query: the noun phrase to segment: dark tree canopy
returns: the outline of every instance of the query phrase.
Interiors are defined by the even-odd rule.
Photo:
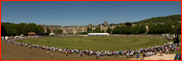
[[[48,27],[46,28],[47,32],[47,33],[51,33],[50,29]]]
[[[53,33],[60,34],[64,31],[61,29],[57,29],[53,30],[55,32]]]
[[[141,22],[147,23],[151,22],[150,21],[154,23],[160,23],[172,21],[173,22],[181,21],[181,14],[179,15],[173,15],[161,17],[155,17],[143,20],[142,20],[137,23],[143,23]]]
[[[131,23],[127,22],[126,21],[125,25],[129,26],[133,25]]]
[[[104,33],[104,30],[100,31],[103,33]]]
[[[6,36],[7,35],[6,30],[2,24],[1,26],[1,36]]]
[[[2,35],[10,36],[14,36],[22,34],[24,35],[28,35],[28,32],[35,32],[36,34],[39,33],[43,33],[44,31],[43,27],[39,25],[37,25],[34,23],[28,23],[30,24],[25,23],[21,23],[17,24],[6,22],[1,22],[1,24],[3,31],[1,32],[6,33]],[[3,30],[3,28],[4,28],[4,29]]]
[[[87,27],[87,32],[92,32],[92,27]]]
[[[101,32],[101,28],[100,27],[96,27],[95,32]]]
[[[109,33],[113,30],[110,28],[109,28],[105,31],[108,33]]]

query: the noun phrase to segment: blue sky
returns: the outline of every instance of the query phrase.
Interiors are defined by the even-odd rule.
[[[2,1],[1,4],[1,22],[22,23],[20,22],[29,23],[43,24],[52,25],[57,25],[66,26],[77,25],[79,26],[91,24],[96,25],[101,24],[105,21],[106,21],[110,24],[113,23],[117,23],[134,22],[139,21],[150,18],[154,17],[163,16],[173,15],[177,14],[181,14],[181,2],[179,1],[133,1],[51,1],[53,2],[47,1],[42,2],[40,1],[23,1],[25,2],[17,1],[12,1],[10,2],[6,1]]]

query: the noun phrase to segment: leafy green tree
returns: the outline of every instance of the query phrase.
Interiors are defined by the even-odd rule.
[[[57,29],[54,29],[53,32],[57,34],[58,33]]]
[[[102,25],[98,24],[99,27]]]
[[[145,26],[143,24],[140,28],[140,32],[138,33],[145,33],[147,30]]]
[[[96,27],[95,31],[97,32],[101,32],[101,28],[100,27]]]
[[[92,26],[91,28],[87,27],[87,32],[92,32]]]
[[[54,29],[53,32],[57,34],[59,34],[63,32],[62,29]]]
[[[134,28],[134,33],[139,33],[140,31],[140,26],[138,25],[137,24]]]
[[[156,26],[154,25],[150,26],[149,27],[149,32],[150,34],[154,34],[156,31]]]
[[[37,31],[37,33],[43,33],[44,32],[44,28],[40,25],[37,25],[36,29]]]
[[[122,23],[117,24],[120,25],[122,25]]]
[[[21,26],[20,32],[21,33],[19,34],[28,35],[29,30],[28,32],[27,27],[28,24],[26,23],[20,23],[19,25]]]
[[[89,34],[86,32],[81,32],[83,33],[79,33],[82,34]]]
[[[15,30],[16,35],[20,35],[22,28],[20,25],[21,24],[17,24],[16,23],[15,28],[16,32]]]
[[[104,33],[104,30],[100,31],[103,33]]]
[[[2,24],[1,26],[1,36],[7,36],[6,30],[4,26]]]
[[[92,27],[94,25],[90,24],[88,25]]]
[[[115,24],[115,25],[117,28],[119,24]]]
[[[109,24],[115,26],[115,24],[113,23]]]
[[[33,32],[37,33],[37,29],[36,31],[37,27],[38,26],[34,23],[29,23],[27,26],[27,31],[29,32]]]
[[[14,32],[15,34],[14,28],[15,30],[15,25],[16,24],[7,22],[5,23],[6,22],[1,22],[1,24],[4,28],[6,31],[6,36],[10,36],[15,35]]]
[[[179,15],[173,15],[161,17],[155,17],[143,20],[138,22],[139,23],[143,23],[141,22],[147,23],[151,21],[151,22],[156,23],[161,23],[171,21],[175,23],[177,23],[177,21],[181,21],[181,14]]]
[[[23,34],[26,36],[27,36],[29,31],[30,32],[40,33],[44,32],[44,30],[42,26],[38,25],[34,24],[36,23],[32,23],[26,24],[28,23],[21,23],[17,24],[6,22],[7,23],[4,22],[0,22],[2,23],[2,27],[3,25],[5,30],[6,30],[6,35],[9,36],[15,35],[13,36]]]
[[[174,26],[173,30],[173,34],[174,32],[175,34],[179,32],[176,31],[180,28],[176,26]]]
[[[89,27],[87,27],[87,32],[90,31]]]
[[[46,31],[47,29],[47,33],[50,33],[50,30],[47,26]]]
[[[62,29],[58,29],[58,32],[59,34],[64,32],[63,31]]]
[[[14,29],[11,29],[10,32],[11,37],[12,36],[16,36],[16,34]]]
[[[126,26],[122,26],[117,29],[119,29],[119,33],[126,34],[127,33],[129,29],[128,30],[128,26],[124,25]]]
[[[113,30],[110,28],[109,28],[105,31],[108,33],[109,33]]]
[[[113,29],[113,34],[118,34],[119,32],[119,31],[116,27],[114,28]]]
[[[164,33],[171,33],[173,28],[172,25],[172,23],[170,22],[165,22],[163,28]]]
[[[178,29],[178,33],[182,34],[181,33],[181,25]]]

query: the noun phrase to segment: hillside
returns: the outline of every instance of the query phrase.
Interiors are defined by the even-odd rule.
[[[154,23],[159,23],[163,22],[170,21],[176,22],[177,20],[177,22],[180,21],[181,21],[181,14],[179,15],[173,15],[161,17],[155,17],[143,20],[137,22],[139,23],[144,22],[145,23],[149,23],[150,21]]]

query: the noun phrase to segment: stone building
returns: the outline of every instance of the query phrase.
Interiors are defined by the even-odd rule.
[[[61,25],[40,25],[43,26],[45,31],[43,32],[46,33],[47,31],[46,27],[47,28],[49,28],[52,33],[54,29],[62,29],[63,31],[63,33],[68,34],[75,34],[81,32],[87,32],[87,28],[90,27],[92,27],[92,31],[96,29],[96,27],[99,27],[97,26],[92,25],[80,26],[66,26],[62,27]],[[112,29],[116,26],[112,25],[108,25],[107,21],[105,21],[100,27],[102,31],[103,29],[105,33],[107,29],[110,28]]]
[[[99,27],[95,25],[91,25],[79,26],[75,25],[77,26],[66,26],[62,27],[61,25],[40,25],[43,26],[45,31],[43,32],[46,33],[47,31],[46,27],[47,28],[49,28],[52,33],[54,29],[62,29],[64,34],[74,34],[82,32],[87,32],[87,28],[90,27],[88,28],[92,27],[92,31],[96,29],[96,27]],[[103,29],[105,33],[108,28],[114,29],[112,28],[117,27],[113,25],[109,25],[106,20],[105,22],[104,20],[104,24],[103,22],[100,27],[102,32]],[[149,30],[148,25],[149,24],[145,23],[145,26],[147,30],[148,33]],[[133,27],[137,25],[137,23],[132,23],[131,26]],[[155,25],[157,24],[156,22]],[[159,23],[162,24],[164,23]],[[141,25],[141,24],[140,23],[140,25]]]
[[[100,27],[102,32],[103,29],[105,33],[107,29],[110,28],[112,29],[116,26],[112,25],[108,25],[107,21],[105,21]]]

